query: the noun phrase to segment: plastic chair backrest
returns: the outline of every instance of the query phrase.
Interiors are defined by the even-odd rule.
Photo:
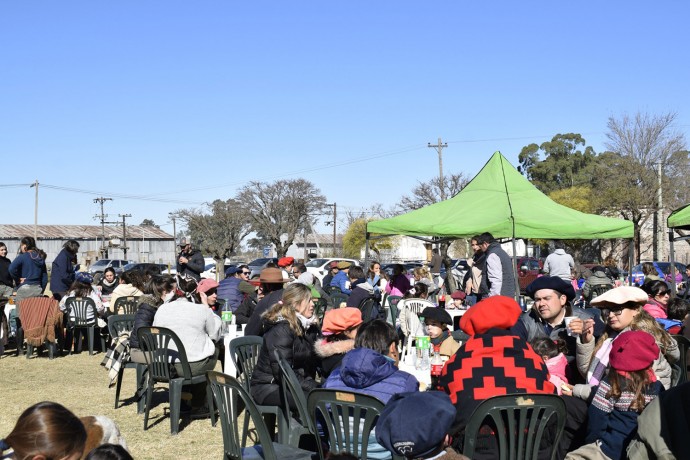
[[[563,431],[566,419],[566,407],[560,396],[544,394],[513,394],[491,397],[480,403],[473,412],[465,429],[463,455],[474,458],[477,437],[482,426],[489,423],[497,440],[500,460],[516,459],[537,460],[542,439],[551,421],[555,418],[555,436],[549,439],[550,447],[557,446]],[[553,449],[552,458],[555,458],[557,449]]]
[[[594,285],[590,290],[590,294],[588,299],[585,299],[588,301],[602,294],[603,294],[613,288],[613,286],[611,285]]]
[[[369,321],[373,319],[379,319],[379,313],[380,311],[379,304],[375,298],[370,298],[363,300],[359,307],[363,321]]]
[[[341,303],[345,302],[346,303],[347,303],[349,296],[339,291],[330,295],[331,303],[332,304],[334,308],[339,308]]]
[[[122,315],[111,315],[108,319],[108,326],[109,334],[113,339],[120,336],[124,332],[131,333],[134,326],[135,314],[124,314]]]
[[[680,358],[677,364],[680,368],[680,373],[679,378],[675,385],[678,385],[684,383],[688,381],[687,354],[688,350],[690,347],[690,340],[682,335],[672,335],[675,341],[677,342],[680,354]]]
[[[410,298],[405,300],[405,308],[407,308],[418,316],[420,316],[423,310],[428,307],[436,307],[436,305],[429,301],[424,299]]]
[[[73,327],[88,327],[96,325],[97,312],[97,308],[94,300],[88,297],[69,297],[66,302],[66,310],[70,325]],[[89,310],[93,310],[89,316]]]
[[[281,356],[279,350],[273,350],[281,371],[281,379],[280,379],[282,402],[282,407],[285,418],[289,422],[291,415],[287,395],[290,394],[294,402],[297,407],[299,420],[304,427],[312,434],[316,433],[307,409],[307,400],[296,375],[290,364]]]
[[[238,379],[243,385],[246,390],[250,392],[250,383],[253,372],[256,365],[263,342],[263,338],[259,336],[246,336],[232,339],[230,342],[230,356],[239,375]]]
[[[266,459],[272,459],[277,458],[271,438],[262,416],[251,397],[249,393],[239,381],[233,377],[210,370],[207,375],[220,417],[224,448],[224,458],[242,458],[238,418],[239,414],[242,409],[237,398],[242,400],[243,405],[254,425],[258,438],[257,444],[261,446]]]
[[[137,309],[138,296],[129,296],[127,297],[121,297],[117,298],[113,307],[115,312],[118,313],[122,307],[123,314],[135,314]]]
[[[160,327],[140,327],[137,331],[138,340],[148,366],[150,377],[156,381],[167,382],[176,377],[181,377],[188,381],[192,379],[191,371],[184,347],[177,335],[171,329]],[[177,375],[172,365],[179,362],[183,370],[183,375]]]
[[[386,300],[388,307],[389,307],[392,323],[394,326],[398,317],[399,313],[398,305],[402,297],[389,295]]]
[[[312,424],[325,421],[331,452],[349,452],[359,458],[367,458],[368,440],[381,412],[384,407],[384,403],[373,396],[340,390],[328,389],[314,389],[309,393],[307,405]]]
[[[323,317],[327,308],[327,303],[326,299],[322,298],[318,298],[314,303],[315,308],[314,313],[319,319],[323,319]]]

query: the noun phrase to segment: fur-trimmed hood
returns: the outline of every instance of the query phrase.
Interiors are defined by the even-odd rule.
[[[317,340],[314,345],[315,353],[321,358],[325,358],[339,354],[343,354],[346,353],[354,348],[354,339],[349,339],[327,342],[326,339]]]

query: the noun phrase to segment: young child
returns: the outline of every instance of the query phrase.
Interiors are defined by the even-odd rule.
[[[651,368],[653,362],[659,355],[660,351],[653,336],[645,331],[634,330],[621,333],[613,342],[610,352],[610,368],[606,377],[600,382],[588,411],[589,419],[586,440],[587,444],[568,454],[565,459],[626,459],[626,448],[637,429],[637,420],[639,415],[647,405],[656,398],[663,389]]]
[[[452,318],[443,308],[427,307],[422,312],[420,316],[424,318],[425,323],[434,352],[439,350],[439,353],[444,360],[455,354],[455,352],[459,349],[460,345],[451,335],[447,325],[452,325]]]
[[[661,318],[657,318],[657,320],[669,334],[676,335],[682,335],[684,331],[685,322],[688,316],[688,302],[682,298],[676,297],[668,301],[667,308],[667,313],[668,317],[665,319]]]
[[[547,337],[541,337],[530,340],[530,344],[534,350],[544,361],[547,367],[549,374],[549,381],[554,384],[559,395],[562,395],[563,386],[569,383],[566,376],[567,360],[565,353],[567,350],[566,342],[562,339],[553,340]]]
[[[466,307],[464,303],[466,296],[466,292],[459,290],[454,291],[450,296],[452,300],[451,304],[446,303],[446,309],[465,309]]]

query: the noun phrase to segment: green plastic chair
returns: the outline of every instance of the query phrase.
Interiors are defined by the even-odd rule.
[[[65,303],[68,322],[68,329],[71,333],[75,352],[81,352],[81,346],[82,342],[80,333],[86,331],[87,335],[88,345],[90,355],[94,355],[94,342],[95,334],[97,327],[97,308],[94,300],[88,297],[69,297]],[[105,338],[101,337],[101,348],[104,352],[106,348],[105,342]],[[70,343],[67,343],[68,349],[73,347]]]
[[[229,349],[231,358],[238,373],[238,380],[244,387],[247,393],[251,395],[251,378],[257,363],[259,355],[263,342],[263,338],[259,336],[245,336],[235,338],[231,340]],[[268,414],[275,416],[278,427],[278,442],[285,443],[288,435],[285,421],[283,417],[283,412],[279,406],[259,405],[255,403],[257,410],[264,416]],[[249,417],[245,417],[242,438],[242,447],[246,446],[246,441],[249,430]],[[273,432],[273,426],[270,431]]]
[[[326,430],[331,452],[349,452],[361,459],[367,458],[368,441],[380,414],[384,407],[384,403],[373,396],[347,391],[331,389],[314,389],[309,393],[307,402],[308,412],[311,417],[311,423],[315,424],[321,422]],[[325,458],[321,441],[318,445],[320,458]],[[392,459],[402,459],[403,457],[392,455]]]
[[[398,309],[398,304],[402,298],[401,296],[396,296],[388,295],[386,301],[390,312],[391,324],[395,325],[399,314]]]
[[[349,297],[348,295],[341,292],[336,292],[338,293],[334,293],[330,294],[331,304],[333,308],[339,308],[340,304],[343,302],[347,302]]]
[[[690,341],[685,336],[681,335],[672,335],[675,341],[677,342],[680,354],[680,358],[677,364],[680,368],[680,371],[678,379],[674,386],[675,386],[688,382],[688,374],[687,353],[690,346]]]
[[[110,336],[115,340],[119,336],[124,333],[131,333],[134,326],[135,314],[126,314],[124,315],[111,315],[108,319],[108,328]],[[114,409],[118,408],[119,397],[121,392],[121,385],[125,369],[136,369],[136,380],[137,388],[139,388],[147,367],[145,364],[128,361],[121,366],[117,377]],[[138,412],[143,412],[144,408],[143,406],[144,400],[140,397],[138,407]]]
[[[118,297],[115,302],[113,309],[116,314],[120,311],[120,308],[122,308],[124,314],[135,314],[138,307],[137,305],[139,296],[128,296],[126,297]]]
[[[148,422],[154,387],[156,383],[167,383],[169,387],[169,396],[171,427],[171,434],[177,434],[179,430],[180,412],[182,389],[183,385],[190,385],[198,383],[208,383],[205,374],[192,376],[184,345],[173,331],[167,328],[159,327],[140,327],[137,332],[140,347],[146,359],[148,371],[148,384],[147,388],[144,424],[144,430],[148,429]],[[213,398],[210,389],[207,385],[207,401],[211,416],[212,425],[215,426],[215,411],[213,405]],[[183,370],[183,376],[178,376],[172,363],[179,363]],[[170,348],[171,343],[175,345],[175,349]]]
[[[556,431],[554,439],[550,444],[553,451],[551,456],[554,460],[557,450],[553,447],[558,445],[565,425],[566,417],[566,408],[561,396],[545,394],[511,394],[492,397],[485,400],[474,410],[465,429],[464,438],[463,455],[473,459],[475,453],[477,437],[482,426],[487,425],[492,426],[492,430],[497,439],[500,460],[516,459],[537,460],[541,443],[550,422],[554,419]]]
[[[207,376],[219,413],[222,431],[224,451],[223,459],[280,459],[309,460],[313,457],[311,452],[286,445],[273,442],[261,414],[243,384],[233,377],[213,371],[208,371]],[[241,406],[240,401],[245,407],[245,418],[251,418],[257,432],[258,440],[256,445],[249,447],[241,447],[237,421]]]
[[[283,419],[285,420],[289,435],[286,440],[289,445],[298,446],[303,435],[311,435],[318,438],[315,426],[312,422],[307,407],[307,398],[294,371],[291,366],[280,354],[279,350],[274,350],[275,356],[280,368],[281,374],[280,382],[281,402],[282,400],[281,409],[283,412]],[[296,418],[294,418],[289,402],[288,394],[292,397],[297,409]]]

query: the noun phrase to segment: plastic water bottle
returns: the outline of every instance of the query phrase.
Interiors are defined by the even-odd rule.
[[[418,370],[430,370],[430,337],[426,335],[416,336],[417,361],[416,359],[415,368]]]
[[[231,310],[229,305],[225,304],[221,312],[221,318],[223,322],[223,334],[227,334],[231,332],[231,326],[233,318],[232,310]]]
[[[443,365],[443,361],[440,355],[440,351],[436,346],[434,349],[434,354],[431,360],[431,381],[432,385],[431,389],[436,389],[439,384],[439,379],[442,371]]]

